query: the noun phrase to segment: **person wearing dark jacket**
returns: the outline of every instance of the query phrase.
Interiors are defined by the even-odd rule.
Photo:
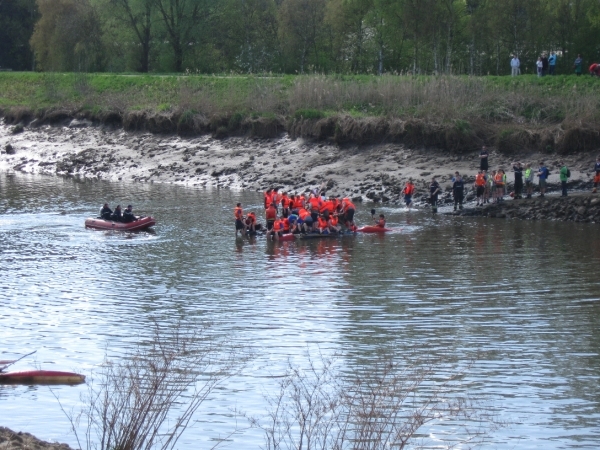
[[[456,210],[459,204],[459,209],[463,210],[464,188],[464,181],[461,176],[457,171],[454,178],[452,192],[453,190],[454,204],[454,210]]]
[[[120,205],[117,205],[111,217],[111,220],[117,222],[121,222],[122,220],[122,214]]]
[[[108,203],[105,203],[103,207],[101,208],[100,213],[100,218],[101,218],[105,220],[111,220],[111,217],[113,213],[113,211],[109,208]]]
[[[124,210],[122,218],[122,222],[127,223],[133,222],[137,220],[137,219],[133,213],[132,209],[132,205],[128,205],[126,209]]]

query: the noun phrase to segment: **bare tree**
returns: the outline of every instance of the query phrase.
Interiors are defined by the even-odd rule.
[[[219,383],[236,372],[246,358],[236,352],[223,350],[223,343],[212,339],[205,326],[198,331],[177,326],[166,330],[156,325],[153,336],[149,340],[138,345],[133,352],[120,356],[116,362],[107,360],[98,374],[93,377],[83,401],[86,405],[77,417],[68,415],[79,444],[80,448],[106,450],[127,450],[172,449],[189,424],[195,413]],[[85,431],[85,448],[77,432],[77,426],[82,420]]]
[[[414,363],[403,368],[389,359],[379,360],[370,371],[352,373],[349,377],[341,375],[338,358],[328,359],[321,357],[316,361],[309,356],[309,367],[304,370],[289,366],[288,371],[279,384],[279,394],[266,397],[271,408],[265,418],[250,418],[251,425],[263,430],[266,450],[292,449],[297,450],[365,450],[404,449],[422,434],[424,426],[440,421],[452,420],[456,430],[460,430],[459,436],[453,436],[447,447],[468,443],[476,446],[491,431],[501,425],[492,417],[488,417],[482,404],[470,401],[460,388],[460,381],[466,369],[445,370],[446,375],[439,375],[442,362]],[[470,424],[478,424],[479,428],[474,430],[470,428]]]

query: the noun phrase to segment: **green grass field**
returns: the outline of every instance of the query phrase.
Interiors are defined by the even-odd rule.
[[[225,75],[203,76],[112,74],[0,72],[0,108],[24,107],[33,110],[56,108],[98,111],[112,110],[122,112],[141,110],[153,112],[187,111],[208,116],[216,114],[241,114],[245,116],[272,116],[318,118],[331,115],[344,114],[356,117],[419,118],[437,122],[482,120],[494,122],[525,122],[533,124],[544,124],[575,120],[596,121],[600,97],[600,80],[586,76],[560,76],[539,78],[526,75],[518,77],[441,77],[309,75],[305,76],[229,76]]]

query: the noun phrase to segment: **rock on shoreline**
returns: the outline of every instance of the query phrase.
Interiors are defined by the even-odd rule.
[[[495,218],[513,218],[535,220],[546,220],[567,221],[600,223],[600,196],[588,193],[573,193],[566,197],[556,196],[535,197],[531,199],[524,199],[507,201],[496,204],[488,204],[478,208],[468,208],[447,214],[453,215],[486,217]]]
[[[66,444],[58,443],[51,443],[40,440],[28,433],[22,432],[16,432],[4,427],[0,427],[0,449],[3,450],[72,450],[72,448]]]

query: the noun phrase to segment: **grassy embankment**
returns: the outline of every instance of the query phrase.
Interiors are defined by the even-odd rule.
[[[285,130],[293,136],[357,143],[401,142],[416,146],[433,146],[455,151],[472,150],[483,143],[497,146],[501,151],[530,150],[560,153],[600,148],[600,80],[589,77],[562,76],[538,78],[533,76],[507,77],[476,77],[320,76],[206,76],[14,73],[0,72],[0,110],[10,124],[37,118],[48,123],[56,123],[72,117],[86,118],[134,130],[146,129],[153,132],[189,134],[210,132],[219,137],[238,134],[272,137]]]

